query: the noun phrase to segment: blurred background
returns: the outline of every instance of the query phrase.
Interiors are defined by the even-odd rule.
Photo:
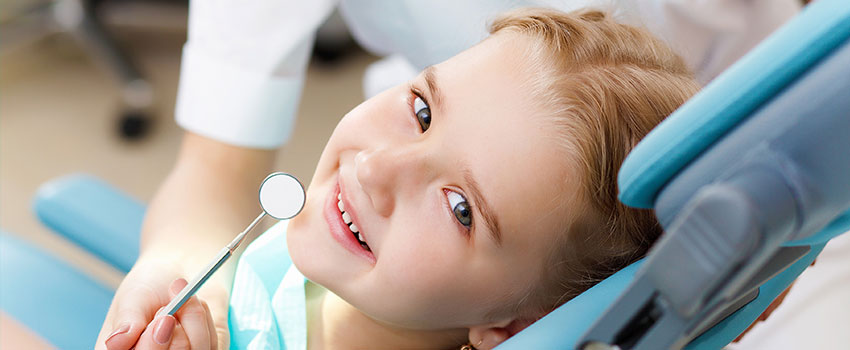
[[[88,272],[108,286],[116,287],[123,275],[52,232],[37,222],[32,210],[33,197],[40,185],[54,178],[73,173],[88,173],[100,178],[144,202],[150,199],[174,162],[182,133],[173,116],[182,46],[186,39],[188,1],[70,1],[4,0],[0,3],[0,229],[41,247],[72,265]],[[335,13],[320,30],[296,121],[294,136],[279,155],[279,169],[293,173],[305,183],[309,183],[323,146],[340,117],[363,100],[361,81],[365,67],[377,59],[358,48],[350,38],[341,19]],[[20,348],[10,343],[10,337],[0,336],[0,349]],[[10,335],[9,317],[3,317],[0,334]]]

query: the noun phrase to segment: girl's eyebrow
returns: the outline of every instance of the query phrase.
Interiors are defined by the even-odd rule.
[[[433,66],[427,66],[423,71],[425,80],[429,91],[432,98],[431,102],[435,104],[438,109],[440,109],[442,105],[443,99],[442,93],[437,84],[436,75],[436,68]]]
[[[468,168],[464,166],[462,170],[465,181],[470,189],[470,193],[477,207],[479,212],[483,218],[491,237],[498,248],[502,246],[502,236],[499,223],[491,208],[486,201],[481,192],[477,182]]]

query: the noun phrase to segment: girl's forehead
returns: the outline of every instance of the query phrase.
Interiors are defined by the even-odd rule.
[[[526,237],[534,237],[534,232],[552,232],[555,226],[563,223],[563,217],[566,213],[563,204],[580,189],[572,170],[567,166],[568,162],[566,157],[549,137],[543,137],[539,128],[503,124],[500,128],[494,128],[492,137],[488,137],[481,133],[469,139],[470,148],[476,147],[472,142],[479,141],[475,151],[478,155],[468,160],[470,171],[477,177],[482,195],[487,198],[494,213],[498,217],[506,241],[512,241],[511,233],[520,234]]]

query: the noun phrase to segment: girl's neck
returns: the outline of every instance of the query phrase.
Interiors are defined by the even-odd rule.
[[[406,329],[391,326],[377,321],[367,316],[334,294],[318,286],[313,286],[322,290],[313,292],[314,297],[312,302],[308,302],[308,350],[333,349],[457,349],[464,343],[468,336],[468,329],[452,329],[436,331],[425,331]]]

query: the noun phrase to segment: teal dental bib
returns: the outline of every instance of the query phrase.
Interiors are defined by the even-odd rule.
[[[306,279],[293,265],[288,253],[286,242],[286,232],[288,221],[282,221],[268,230],[249,245],[239,260],[236,271],[228,312],[228,324],[231,338],[230,349],[272,349],[307,350],[307,338],[305,288]]]

